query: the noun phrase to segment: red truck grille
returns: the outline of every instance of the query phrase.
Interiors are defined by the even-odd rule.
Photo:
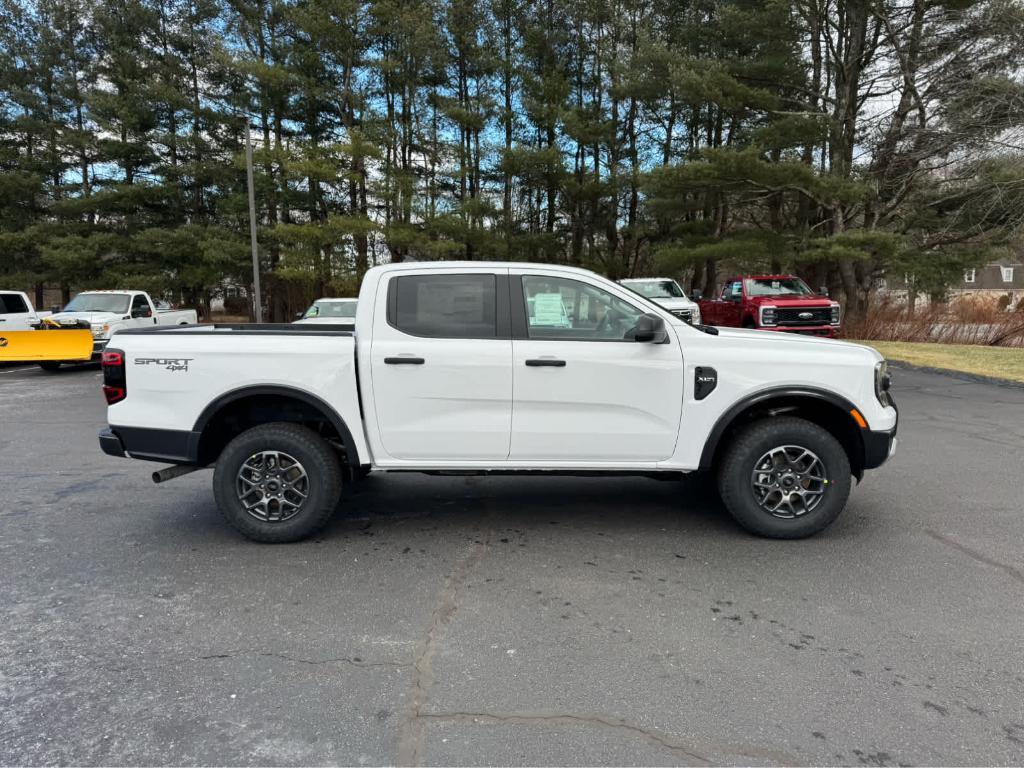
[[[829,325],[831,321],[831,307],[823,307],[819,308],[777,308],[776,313],[776,319],[777,325],[786,326],[812,326]]]

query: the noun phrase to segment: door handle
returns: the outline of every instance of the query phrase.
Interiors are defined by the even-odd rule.
[[[424,358],[403,356],[404,357],[386,357],[384,360],[385,364],[390,365],[421,365],[425,363]]]
[[[557,359],[547,358],[541,358],[539,359],[527,359],[525,362],[526,366],[531,367],[566,367],[566,361]]]

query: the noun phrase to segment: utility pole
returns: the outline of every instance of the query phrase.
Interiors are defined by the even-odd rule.
[[[245,133],[248,197],[253,276],[255,311],[254,315],[256,323],[262,323],[262,311],[257,237],[257,228],[254,183],[253,154],[248,117],[246,119],[246,129]]]

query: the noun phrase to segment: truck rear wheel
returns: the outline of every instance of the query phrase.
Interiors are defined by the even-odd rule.
[[[240,533],[254,541],[280,543],[298,541],[320,529],[332,515],[339,501],[342,487],[342,475],[336,454],[320,436],[306,427],[289,423],[270,423],[249,429],[232,440],[224,449],[216,463],[213,482],[215,498],[222,515]]]
[[[748,531],[771,538],[792,539],[810,536],[824,529],[836,519],[845,507],[851,488],[851,473],[849,459],[841,444],[826,430],[814,423],[796,417],[778,417],[755,422],[742,431],[726,449],[718,476],[719,492],[726,507],[735,520]]]
[[[38,366],[43,370],[51,373],[59,371],[61,367],[61,363],[53,361],[42,361],[38,362]]]

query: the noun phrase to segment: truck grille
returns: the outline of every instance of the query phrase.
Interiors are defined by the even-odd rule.
[[[780,308],[776,310],[776,321],[778,325],[791,326],[808,326],[829,325],[831,321],[831,307],[822,307],[820,308]]]
[[[670,313],[688,323],[692,323],[692,311],[689,309],[672,309]]]

